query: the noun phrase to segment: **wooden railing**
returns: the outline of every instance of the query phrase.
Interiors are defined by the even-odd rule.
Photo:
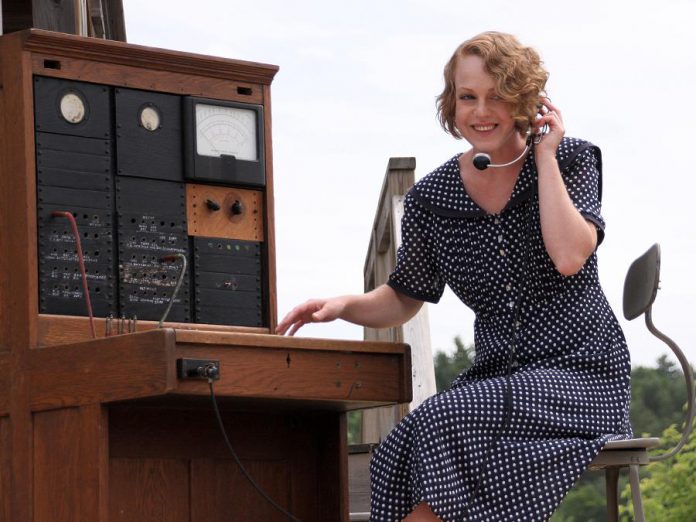
[[[436,391],[427,306],[425,304],[418,314],[402,326],[385,329],[364,328],[364,340],[403,342],[411,345],[412,365],[413,401],[409,404],[367,410],[363,412],[362,439],[363,443],[375,443],[381,441],[396,423],[407,413]],[[396,263],[396,254],[401,241],[401,217],[403,213],[403,201],[406,194],[415,182],[415,157],[394,157],[389,160],[371,233],[364,269],[365,291],[369,291],[386,282]]]

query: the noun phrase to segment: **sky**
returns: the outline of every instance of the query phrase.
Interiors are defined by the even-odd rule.
[[[362,292],[364,262],[383,178],[389,157],[416,157],[416,180],[468,147],[442,131],[435,117],[435,98],[442,89],[442,68],[459,43],[485,30],[507,31],[538,50],[550,74],[547,93],[563,115],[567,135],[590,140],[602,148],[604,167],[603,215],[607,223],[606,239],[599,249],[600,280],[626,334],[634,365],[654,365],[658,356],[669,351],[648,333],[641,318],[628,323],[621,314],[624,275],[632,260],[658,241],[662,250],[661,288],[652,311],[655,325],[682,346],[693,365],[696,361],[696,295],[694,214],[696,110],[693,92],[696,81],[696,3],[690,0],[636,1],[587,0],[583,2],[491,0],[487,1],[355,0],[351,2],[300,0],[199,0],[195,4],[178,0],[123,0],[129,43],[278,65],[280,69],[272,85],[273,151],[276,211],[278,317],[306,299]],[[473,314],[448,290],[438,305],[428,305],[433,350],[452,351],[455,335],[473,343]],[[297,335],[361,340],[363,328],[340,321],[304,327]]]

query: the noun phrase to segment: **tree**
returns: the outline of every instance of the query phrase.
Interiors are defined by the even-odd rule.
[[[436,388],[438,392],[443,391],[450,387],[455,378],[463,371],[469,368],[473,364],[474,350],[473,344],[466,347],[460,337],[454,337],[455,351],[450,355],[442,351],[438,350],[434,357]]]
[[[680,422],[683,418],[682,407],[685,396],[685,382],[683,374],[676,364],[668,360],[666,355],[661,355],[657,361],[657,368],[636,367],[632,371],[631,421],[637,437],[646,433],[656,437],[667,427]]]
[[[677,455],[672,459],[652,463],[646,467],[640,484],[643,501],[644,512],[646,520],[654,520],[662,522],[690,522],[696,520],[696,480],[696,432],[692,431],[687,443]],[[621,515],[621,520],[626,522],[633,521],[633,505],[627,500],[631,498],[630,488],[626,487],[623,491],[622,497],[626,500],[626,507],[622,508]],[[662,440],[671,447],[677,443],[681,436],[681,432],[677,430],[675,426],[671,426],[662,433]]]

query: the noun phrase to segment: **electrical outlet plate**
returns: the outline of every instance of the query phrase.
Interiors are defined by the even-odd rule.
[[[199,379],[206,380],[210,378],[214,380],[219,380],[220,376],[220,364],[218,360],[202,359],[193,359],[181,358],[176,360],[177,368],[177,377],[180,379]]]

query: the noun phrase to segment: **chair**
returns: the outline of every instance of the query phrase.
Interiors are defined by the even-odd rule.
[[[664,460],[675,456],[687,441],[693,425],[694,415],[694,381],[691,369],[683,353],[674,341],[655,328],[652,322],[651,309],[659,287],[660,249],[658,244],[654,244],[648,251],[634,261],[628,271],[624,285],[623,310],[625,318],[631,321],[644,313],[647,327],[650,332],[669,346],[680,362],[685,378],[687,390],[687,405],[686,421],[682,436],[678,444],[667,453],[656,455],[649,455],[648,450],[661,444],[659,438],[641,438],[608,442],[590,465],[589,469],[604,469],[605,473],[608,517],[608,522],[618,522],[618,477],[621,468],[628,468],[635,522],[645,522],[642,506],[639,478],[639,468],[653,461]]]

